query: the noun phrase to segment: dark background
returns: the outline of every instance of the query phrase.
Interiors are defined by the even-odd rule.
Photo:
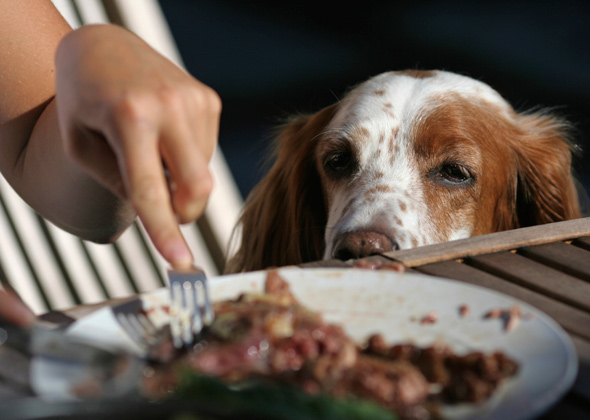
[[[488,83],[504,96],[518,111],[540,106],[549,107],[572,122],[576,128],[574,141],[581,146],[582,151],[575,161],[574,169],[585,190],[590,190],[590,1],[531,1],[467,2],[447,0],[437,1],[359,1],[347,4],[304,0],[284,2],[274,0],[250,2],[245,0],[160,0],[161,4],[189,72],[219,92],[224,104],[219,143],[244,197],[267,169],[263,165],[272,130],[285,116],[298,112],[314,112],[334,102],[351,86],[384,71],[406,69],[443,69],[467,75]]]

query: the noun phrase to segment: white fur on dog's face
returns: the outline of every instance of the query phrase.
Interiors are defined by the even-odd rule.
[[[431,72],[386,73],[373,78],[352,90],[339,105],[339,109],[321,137],[318,147],[318,165],[321,175],[328,216],[325,234],[326,248],[323,258],[332,258],[337,237],[345,232],[364,231],[378,232],[391,240],[395,250],[473,236],[481,204],[481,195],[484,179],[484,150],[491,147],[472,135],[468,126],[473,118],[511,118],[512,108],[489,86],[472,79],[451,73]],[[462,114],[461,108],[475,108],[479,109],[479,117]],[[428,123],[433,117],[437,121]]]

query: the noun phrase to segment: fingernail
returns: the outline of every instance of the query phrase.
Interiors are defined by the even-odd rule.
[[[193,258],[191,253],[189,249],[184,241],[180,239],[174,239],[169,241],[166,247],[166,252],[164,256],[168,262],[174,266],[187,265],[191,265],[193,262]]]

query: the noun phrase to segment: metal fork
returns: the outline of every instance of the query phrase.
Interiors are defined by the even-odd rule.
[[[149,318],[143,311],[143,306],[141,300],[137,299],[114,306],[112,310],[119,324],[131,339],[146,353],[163,339],[159,331]]]
[[[207,279],[204,271],[196,267],[185,270],[169,270],[168,273],[171,303],[170,310],[170,328],[175,348],[188,347],[194,343],[194,337],[200,333],[205,326],[209,326],[213,321],[214,315],[208,292]]]

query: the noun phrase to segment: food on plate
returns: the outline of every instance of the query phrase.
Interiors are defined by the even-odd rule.
[[[214,306],[216,316],[213,324],[204,331],[194,347],[174,355],[167,363],[155,364],[146,377],[143,385],[145,394],[153,398],[167,397],[181,386],[188,372],[215,377],[236,389],[248,390],[253,386],[267,387],[271,384],[298,388],[305,394],[371,401],[405,419],[426,419],[436,417],[438,404],[465,402],[480,403],[486,400],[504,380],[516,374],[519,366],[503,353],[486,354],[479,352],[462,355],[454,354],[449,347],[439,344],[424,348],[409,344],[387,344],[383,336],[374,334],[361,346],[349,338],[341,326],[325,322],[320,314],[309,310],[298,302],[291,292],[288,283],[275,271],[270,271],[266,280],[264,294],[243,294],[234,300],[216,302]],[[160,349],[160,356],[174,352],[172,343],[164,343]]]
[[[421,318],[420,323],[423,324],[431,324],[436,323],[436,322],[438,319],[438,312],[436,311],[432,311],[430,312]]]
[[[523,314],[521,307],[517,304],[516,304],[507,309],[496,308],[491,310],[483,316],[486,319],[499,319],[503,320],[504,324],[504,331],[507,332],[513,331],[519,324],[521,319],[528,319],[532,318],[533,314]]]

